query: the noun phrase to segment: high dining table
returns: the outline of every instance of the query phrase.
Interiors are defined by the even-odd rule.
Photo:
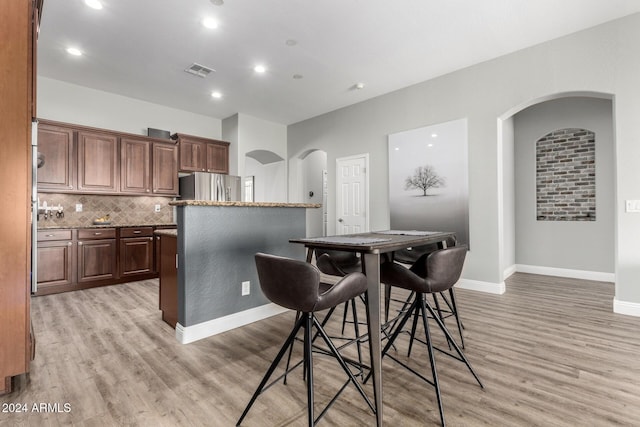
[[[454,237],[455,233],[449,232],[406,230],[387,230],[354,234],[307,238],[290,239],[290,242],[304,244],[307,249],[307,262],[311,262],[315,248],[360,253],[367,279],[367,312],[371,359],[373,375],[373,386],[377,426],[381,426],[383,422],[381,352],[381,328],[382,324],[380,310],[380,260],[381,254],[393,253],[394,251],[433,243],[437,243],[439,247],[445,247],[447,238]]]

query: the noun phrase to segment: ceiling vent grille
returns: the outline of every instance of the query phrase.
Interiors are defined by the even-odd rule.
[[[186,72],[203,78],[207,77],[210,73],[215,72],[213,69],[200,64],[194,63],[187,67],[184,71]]]

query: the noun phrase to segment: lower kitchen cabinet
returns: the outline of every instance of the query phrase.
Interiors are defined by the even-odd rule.
[[[120,253],[119,257],[120,263],[120,276],[123,277],[131,276],[146,275],[154,272],[154,250],[153,227],[140,227],[138,228],[122,228],[120,234]]]
[[[160,225],[156,226],[64,229],[43,229],[38,231],[37,254],[37,273],[38,287],[36,295],[42,295],[149,279],[158,277],[158,269],[160,242],[154,238],[154,229],[176,229],[171,225]]]
[[[116,228],[108,229],[78,229],[78,283],[116,279],[117,277],[117,261]]]
[[[37,239],[37,270],[38,292],[43,293],[50,293],[68,289],[74,283],[74,271],[75,245],[72,239],[72,230],[39,231]]]

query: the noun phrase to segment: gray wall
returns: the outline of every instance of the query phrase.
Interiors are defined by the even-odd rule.
[[[192,206],[177,207],[178,225],[178,323],[186,327],[270,303],[260,290],[254,259],[255,252],[262,252],[305,260],[304,245],[288,243],[290,238],[305,237],[305,208],[217,207]],[[241,296],[241,285],[243,281],[251,281],[251,290],[248,296]]]
[[[515,132],[515,166],[516,260],[517,264],[614,273],[614,151],[612,113],[612,101],[604,99],[573,97],[545,102],[525,109],[514,116]],[[536,140],[553,131],[564,128],[581,128],[595,132],[596,164],[596,221],[536,221]]]
[[[625,213],[622,207],[625,199],[640,199],[640,169],[636,166],[640,153],[640,85],[637,80],[640,75],[640,13],[511,54],[354,105],[288,126],[288,151],[290,160],[309,149],[324,149],[328,154],[329,188],[335,188],[335,158],[366,152],[370,153],[370,178],[371,198],[369,208],[371,229],[383,229],[389,226],[386,141],[387,134],[466,117],[468,121],[469,145],[470,240],[473,246],[468,256],[463,278],[492,283],[502,283],[504,262],[510,257],[504,253],[504,242],[514,238],[505,226],[503,170],[502,129],[500,121],[535,103],[567,94],[582,92],[608,94],[614,97],[616,148],[616,191],[615,202],[616,300],[640,303],[640,287],[636,285],[640,272],[640,259],[635,236],[640,235],[640,215]],[[335,198],[328,200],[329,224],[335,223]]]

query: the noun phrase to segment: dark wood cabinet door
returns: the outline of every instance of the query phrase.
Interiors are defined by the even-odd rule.
[[[38,292],[48,290],[50,288],[71,285],[73,282],[73,259],[74,247],[72,241],[45,241],[43,242],[38,242],[37,253],[38,261],[37,268]]]
[[[78,133],[78,190],[85,192],[104,192],[113,193],[119,191],[119,168],[118,139],[115,135],[87,132],[82,131]]]
[[[151,159],[151,145],[148,141],[140,139],[126,139],[122,138],[120,145],[120,192],[125,193],[147,194],[151,192],[151,177],[150,173]]]
[[[229,152],[228,147],[228,143],[208,143],[206,146],[207,172],[227,174],[229,170],[228,163]]]
[[[98,240],[84,240],[78,242],[78,282],[80,283],[101,280],[117,279],[116,239],[100,239]]]
[[[177,238],[163,235],[160,239],[159,244],[160,249],[159,276],[160,289],[159,294],[159,304],[162,311],[162,319],[171,326],[175,328],[177,322],[178,312],[177,279],[178,273],[176,265],[177,245]]]
[[[178,170],[178,147],[173,144],[153,143],[152,164],[152,191],[154,194],[171,195],[178,195],[179,191]]]
[[[191,172],[202,171],[206,171],[206,145],[203,141],[198,141],[186,138],[181,138],[179,144],[180,148],[179,149],[180,153],[179,166],[180,171]]]
[[[152,235],[151,237],[127,238],[120,238],[120,273],[121,277],[144,274],[153,273],[153,267],[154,243]]]
[[[76,189],[75,174],[74,133],[72,129],[58,126],[54,126],[46,124],[40,124],[38,127],[38,152],[44,156],[45,163],[37,172],[37,182],[38,190],[50,191],[52,190],[62,192],[72,191]]]

